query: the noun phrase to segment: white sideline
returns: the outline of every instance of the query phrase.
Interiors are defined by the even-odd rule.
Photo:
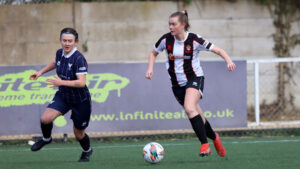
[[[223,142],[224,145],[229,144],[250,144],[269,143],[287,143],[300,142],[300,139],[292,139],[290,140],[287,139],[283,140],[270,140],[252,141],[241,141]],[[106,146],[96,146],[92,148],[94,149],[100,149],[119,148],[124,148],[139,147],[143,147],[144,145],[139,144],[137,145],[124,145]],[[53,148],[43,148],[43,151],[62,150],[66,150],[81,149],[80,146],[76,146],[78,147],[71,147]],[[171,143],[169,144],[163,144],[163,146],[183,146],[192,145],[194,144],[186,143]],[[16,150],[18,149],[10,150],[0,150],[0,152],[23,152],[30,151],[29,147],[28,149],[22,149]]]

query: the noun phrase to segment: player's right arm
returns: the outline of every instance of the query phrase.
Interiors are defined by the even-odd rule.
[[[145,75],[146,79],[152,80],[153,73],[153,69],[155,61],[156,58],[158,54],[162,52],[164,50],[165,50],[166,37],[165,36],[167,35],[163,35],[156,43],[153,50],[150,54],[148,60],[148,67],[147,71]]]
[[[152,80],[153,73],[153,69],[155,61],[156,58],[159,53],[154,50],[150,53],[148,60],[148,68],[145,76],[146,78],[147,79]]]
[[[41,70],[34,73],[30,75],[29,79],[32,80],[36,80],[45,73],[46,73],[56,68],[56,61],[54,60],[52,61],[42,69]]]

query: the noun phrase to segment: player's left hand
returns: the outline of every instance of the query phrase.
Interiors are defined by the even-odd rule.
[[[54,87],[62,86],[63,82],[63,80],[59,78],[59,77],[55,75],[54,78],[54,79],[49,78],[49,79],[46,80],[47,84],[52,86],[49,86],[53,88]]]
[[[229,71],[234,71],[236,68],[236,66],[234,62],[231,61],[227,63],[227,67]]]

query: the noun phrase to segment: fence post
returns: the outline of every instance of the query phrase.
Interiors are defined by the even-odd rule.
[[[260,123],[260,109],[259,94],[259,64],[260,63],[256,62],[254,64],[254,81],[255,97],[255,117],[256,125],[259,125]]]

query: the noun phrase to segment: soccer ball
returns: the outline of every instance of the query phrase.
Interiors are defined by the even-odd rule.
[[[146,161],[152,164],[158,163],[159,162],[163,159],[164,155],[164,149],[159,143],[153,142],[149,142],[151,143],[146,144],[143,149],[143,156]]]

